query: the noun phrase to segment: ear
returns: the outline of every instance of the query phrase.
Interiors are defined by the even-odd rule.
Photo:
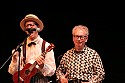
[[[87,35],[85,42],[87,42],[88,38],[88,37]]]
[[[87,39],[84,41],[87,42]]]

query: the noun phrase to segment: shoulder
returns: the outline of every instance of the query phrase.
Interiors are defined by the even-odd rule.
[[[96,50],[87,46],[85,46],[85,50],[91,52],[96,53],[94,52],[98,52]]]
[[[40,37],[39,39],[39,43],[42,47],[42,45],[44,42],[45,46],[49,46],[49,43],[44,39]]]
[[[47,49],[52,49],[56,46],[54,44],[47,41],[43,39],[42,42],[42,46],[43,46]]]
[[[98,52],[94,49],[87,46],[86,47],[85,52],[89,53],[93,55],[99,55]]]
[[[65,55],[69,55],[73,54],[74,50],[74,48],[72,48],[68,50],[63,54]]]

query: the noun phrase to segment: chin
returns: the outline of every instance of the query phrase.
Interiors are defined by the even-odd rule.
[[[28,37],[32,40],[34,40],[34,37],[32,36]]]

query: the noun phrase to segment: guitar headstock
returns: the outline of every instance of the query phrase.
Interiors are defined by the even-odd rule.
[[[54,47],[55,49],[55,45],[53,43],[49,43],[51,44],[47,47],[46,52],[48,52],[52,50]]]

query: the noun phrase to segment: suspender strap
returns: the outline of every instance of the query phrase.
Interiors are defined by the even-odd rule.
[[[42,46],[42,52],[46,51],[45,50],[45,45],[46,41],[44,40],[43,39]]]
[[[23,61],[25,65],[26,55],[26,42],[27,40],[24,41],[23,50],[23,57],[24,55]]]

